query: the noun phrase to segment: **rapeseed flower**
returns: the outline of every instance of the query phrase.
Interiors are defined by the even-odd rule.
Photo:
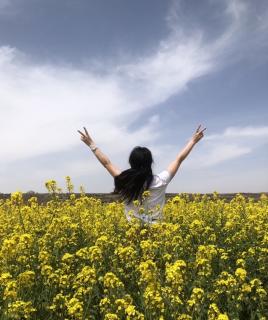
[[[44,315],[48,319],[85,319],[89,320],[110,319],[142,320],[149,319],[169,320],[174,319],[186,320],[199,318],[211,320],[239,319],[243,313],[252,318],[258,315],[259,319],[264,320],[268,312],[267,286],[268,226],[267,222],[268,208],[268,197],[263,194],[257,202],[238,195],[229,202],[219,198],[216,192],[211,198],[197,194],[192,201],[187,194],[179,194],[167,201],[163,209],[163,222],[152,225],[142,225],[137,218],[128,223],[125,216],[123,203],[115,202],[106,204],[93,197],[89,197],[84,194],[76,198],[70,177],[66,177],[67,189],[70,194],[68,199],[62,201],[57,195],[60,190],[55,180],[48,180],[46,184],[52,198],[45,204],[39,204],[36,197],[32,197],[26,202],[21,192],[14,192],[9,199],[0,200],[0,285],[1,313],[3,317],[15,319],[42,319]],[[143,201],[150,195],[146,191],[143,196]],[[139,200],[133,204],[142,209]],[[151,214],[144,207],[140,212]]]

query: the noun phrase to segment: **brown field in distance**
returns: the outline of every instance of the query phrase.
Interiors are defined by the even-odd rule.
[[[50,200],[53,199],[53,195],[47,193],[43,193],[27,192],[23,194],[23,198],[25,202],[30,198],[34,196],[38,198],[38,203],[45,203]],[[102,202],[106,203],[119,200],[119,196],[113,193],[86,193],[86,196],[90,197],[94,197],[102,200]],[[264,194],[268,196],[268,192],[254,193],[242,193],[242,192],[238,194],[240,194],[247,198],[252,198],[256,201],[258,201],[261,195]],[[191,201],[196,193],[166,193],[166,200],[167,200],[177,195],[184,196],[182,197],[188,196]],[[230,201],[237,193],[218,193],[218,197],[222,199],[226,199],[226,201]],[[58,194],[60,200],[68,199],[70,195],[69,193],[62,193]],[[11,193],[0,193],[0,199],[6,199],[10,198]],[[213,193],[205,193],[209,198],[213,198]],[[79,193],[74,193],[78,199],[82,195]],[[201,197],[205,194],[200,193]]]

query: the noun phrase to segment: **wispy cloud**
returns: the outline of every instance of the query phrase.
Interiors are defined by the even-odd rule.
[[[243,127],[227,127],[222,133],[205,135],[203,139],[202,138],[203,143],[201,147],[201,152],[194,158],[187,161],[186,168],[201,167],[207,167],[216,165],[229,160],[233,159],[252,153],[257,150],[257,148],[267,145],[268,141],[268,127],[266,126],[255,127],[251,126],[247,126]]]
[[[112,73],[104,76],[95,73],[71,68],[48,65],[33,65],[22,55],[14,49],[6,47],[0,48],[0,72],[1,88],[0,86],[3,125],[1,129],[1,140],[5,146],[2,150],[2,162],[69,149],[77,144],[77,138],[73,133],[77,127],[86,124],[102,144],[109,148],[109,142],[111,138],[117,141],[122,137],[129,140],[125,146],[135,141],[140,143],[153,142],[158,135],[157,126],[149,123],[135,132],[128,132],[128,125],[137,117],[139,112],[165,101],[173,94],[180,92],[193,79],[207,73],[211,67],[207,53],[202,54],[200,38],[194,38],[178,44],[172,37],[165,42],[162,42],[158,51],[133,63],[115,67]],[[120,142],[116,147],[120,151]]]
[[[204,140],[219,140],[228,138],[253,137],[260,137],[267,138],[268,136],[268,126],[255,127],[251,126],[248,126],[244,127],[230,127],[226,128],[222,134],[215,134],[204,137]]]
[[[249,147],[244,147],[233,143],[229,144],[219,143],[212,148],[208,147],[207,150],[198,157],[198,164],[195,164],[195,166],[204,167],[208,167],[216,165],[228,160],[229,160],[248,154],[252,152],[252,149]]]

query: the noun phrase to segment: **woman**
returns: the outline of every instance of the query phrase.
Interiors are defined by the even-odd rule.
[[[92,151],[101,163],[109,172],[114,178],[115,187],[114,191],[120,194],[124,202],[126,218],[130,221],[132,215],[148,223],[155,223],[162,219],[162,211],[165,201],[165,192],[167,186],[176,173],[182,162],[188,155],[194,146],[204,135],[205,128],[201,130],[201,126],[200,124],[190,140],[183,149],[170,164],[167,168],[158,174],[154,175],[152,169],[153,158],[150,150],[145,147],[135,147],[132,151],[129,157],[130,168],[123,171],[116,167],[101,151],[95,144],[89,134],[86,128],[84,126],[84,133],[78,130],[81,135],[81,139],[85,144],[89,146]],[[146,197],[146,190],[148,190]]]

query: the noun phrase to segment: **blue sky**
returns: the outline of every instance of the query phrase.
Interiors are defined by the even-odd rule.
[[[228,0],[186,1],[149,0],[145,1],[101,0],[0,0],[0,144],[1,148],[0,167],[0,192],[29,191],[45,192],[44,182],[54,178],[64,188],[64,176],[71,176],[77,192],[80,185],[84,186],[87,192],[112,192],[114,180],[80,139],[77,129],[86,126],[96,143],[111,160],[123,170],[128,168],[128,155],[135,145],[147,146],[152,152],[154,159],[153,171],[156,173],[166,168],[188,141],[199,124],[207,128],[205,136],[194,148],[168,187],[167,192],[259,192],[268,191],[268,107],[268,6],[267,1]]]

